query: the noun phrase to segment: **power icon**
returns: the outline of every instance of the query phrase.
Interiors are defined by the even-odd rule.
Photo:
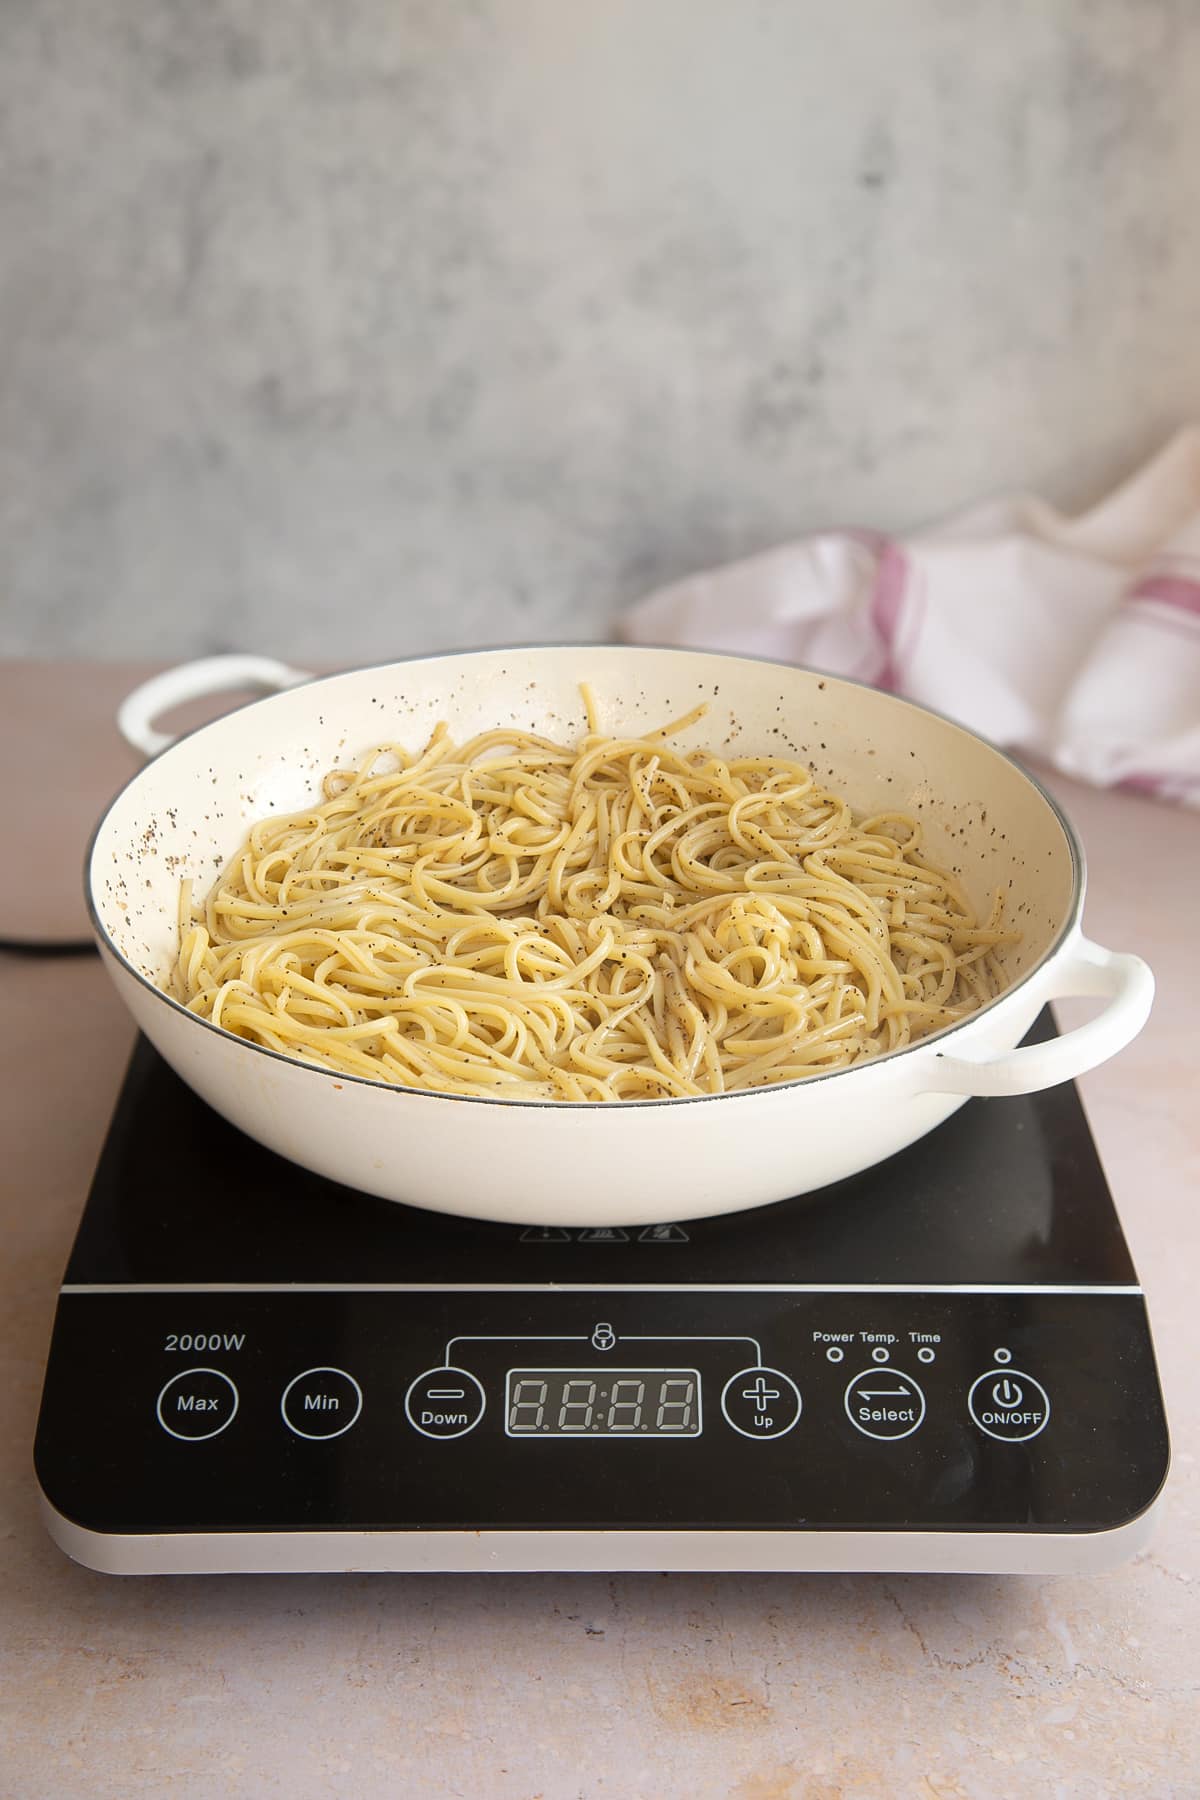
[[[1026,1372],[1003,1367],[993,1367],[979,1376],[972,1384],[967,1397],[968,1410],[973,1421],[985,1435],[1000,1442],[1019,1443],[1035,1438],[1045,1429],[1050,1417],[1050,1399],[1042,1384]]]

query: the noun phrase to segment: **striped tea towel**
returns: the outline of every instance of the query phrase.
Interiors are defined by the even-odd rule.
[[[1046,760],[1074,777],[1200,807],[1200,427],[1181,431],[1147,466],[1094,509],[1072,520],[1032,496],[1000,499],[900,540],[862,529],[820,533],[661,589],[631,609],[619,627],[626,641],[699,647],[776,658],[859,679],[927,704],[1001,744]]]

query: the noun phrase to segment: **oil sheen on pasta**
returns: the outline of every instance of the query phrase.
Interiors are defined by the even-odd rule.
[[[918,821],[897,812],[858,817],[799,762],[671,746],[704,709],[642,737],[603,736],[587,690],[588,732],[576,747],[513,730],[491,730],[458,747],[441,724],[419,754],[388,743],[325,778],[323,804],[257,822],[201,906],[183,884],[179,957],[167,988],[193,1011],[234,1034],[330,1070],[418,1089],[513,1100],[630,1101],[698,1096],[791,1081],[890,1052],[977,1009],[1005,984],[995,951],[1017,935],[1002,925],[1000,895],[980,921],[956,879],[922,854]]]

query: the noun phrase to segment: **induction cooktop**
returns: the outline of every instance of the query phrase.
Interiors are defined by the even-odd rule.
[[[588,1229],[497,1225],[395,1205],[307,1173],[244,1137],[193,1094],[143,1039],[136,1046],[66,1270],[52,1339],[35,1452],[49,1530],[72,1557],[109,1572],[294,1570],[671,1569],[1059,1571],[1106,1568],[1144,1543],[1168,1465],[1168,1437],[1146,1306],[1078,1095],[1070,1084],[1031,1096],[971,1101],[930,1136],[881,1165],[812,1195],[722,1217],[677,1223]]]

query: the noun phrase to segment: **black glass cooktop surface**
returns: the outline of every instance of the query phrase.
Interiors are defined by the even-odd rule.
[[[812,1195],[702,1221],[688,1221],[686,1191],[680,1190],[678,1225],[605,1230],[521,1228],[438,1214],[363,1195],[294,1166],[240,1134],[197,1098],[143,1039],[136,1048],[65,1278],[67,1283],[448,1283],[659,1284],[1129,1284],[1136,1278],[1081,1105],[1072,1084],[1030,1096],[969,1102],[941,1128],[887,1162]],[[1045,1014],[1031,1036],[1052,1036],[1053,1024]]]
[[[805,1544],[825,1532],[924,1534],[918,1567],[1075,1567],[1074,1552],[996,1551],[994,1537],[1114,1533],[1146,1515],[1166,1473],[1168,1442],[1146,1310],[1078,1097],[1070,1085],[1030,1097],[972,1102],[909,1151],[817,1194],[718,1218],[690,1221],[683,1187],[673,1224],[560,1230],[473,1222],[373,1199],[297,1169],[227,1126],[141,1042],[128,1072],[66,1275],[50,1351],[34,1460],[60,1543],[101,1568],[354,1567],[361,1552],[328,1547],[339,1532],[364,1533],[379,1567],[506,1566],[505,1533],[532,1533],[536,1550],[512,1550],[513,1566],[537,1566],[549,1533],[594,1535],[594,1566],[613,1566],[612,1532],[647,1534],[649,1566],[711,1566],[688,1534],[735,1533],[714,1566],[873,1566],[871,1548],[843,1548],[833,1564]],[[976,1552],[930,1550],[926,1539],[992,1533]],[[550,1547],[548,1566],[592,1566]]]

